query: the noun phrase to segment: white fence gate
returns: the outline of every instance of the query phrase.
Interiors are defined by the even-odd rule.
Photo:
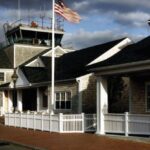
[[[87,132],[95,132],[97,128],[97,123],[96,114],[85,114],[84,121],[84,125],[86,133]]]
[[[126,113],[124,114],[105,114],[105,132],[108,133],[118,133],[125,134],[127,137],[129,134],[136,135],[150,135],[150,115],[133,114],[130,114]]]
[[[68,115],[58,114],[54,115],[44,114],[26,113],[7,113],[5,116],[5,125],[10,126],[12,126],[24,128],[37,130],[54,132],[67,133],[82,133],[88,131],[94,131],[96,130],[95,126],[96,120],[96,115],[85,115],[84,113],[80,114],[74,114]]]

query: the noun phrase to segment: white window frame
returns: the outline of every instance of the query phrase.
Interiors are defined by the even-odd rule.
[[[150,98],[150,94],[148,97],[148,86],[150,86],[150,82],[148,83],[146,83],[145,86],[145,102],[146,106],[145,104],[146,109],[145,107],[146,111],[146,112],[150,112],[150,108],[148,108],[148,98]]]
[[[72,109],[72,92],[70,91],[56,91],[55,94],[55,110],[71,110]],[[62,93],[65,93],[65,101],[64,99],[65,102],[70,101],[70,108],[66,108],[66,102],[65,104],[65,108],[56,108],[56,102],[59,101],[59,105],[61,105],[61,100],[62,102],[61,97],[62,99]],[[70,96],[70,100],[67,100],[67,93],[70,93],[71,95]],[[59,100],[56,100],[56,94],[59,93]]]

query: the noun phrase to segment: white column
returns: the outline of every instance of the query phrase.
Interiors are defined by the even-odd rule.
[[[40,91],[38,87],[37,89],[37,112],[41,111],[40,110]]]
[[[2,92],[2,105],[1,112],[3,116],[5,112],[5,110],[4,112],[5,108],[5,99],[4,92]]]
[[[54,105],[52,105],[51,98],[51,88],[52,87],[48,86],[48,107],[47,112],[52,113],[54,109]]]
[[[108,112],[108,99],[107,84],[107,79],[103,77],[98,77],[97,80],[97,134],[101,134],[101,135],[105,134],[104,121],[104,114]]]
[[[132,113],[132,82],[130,77],[129,80],[129,112]]]
[[[23,110],[22,97],[22,92],[23,91],[19,90],[17,92],[17,107],[18,111],[22,112]]]
[[[13,110],[13,106],[12,95],[12,91],[8,91],[8,112],[12,112]]]
[[[78,101],[79,99],[78,106],[78,113],[82,113],[82,91],[83,93],[82,88],[82,80],[80,78],[78,81],[77,79],[78,85]]]

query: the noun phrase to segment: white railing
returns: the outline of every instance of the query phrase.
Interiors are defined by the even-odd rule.
[[[6,114],[5,115],[5,125],[10,126],[12,126],[24,128],[37,130],[54,132],[67,133],[82,133],[87,131],[94,131],[93,122],[95,126],[95,121],[96,120],[92,121],[93,119],[92,115],[87,115],[87,117],[84,113],[80,114],[68,114],[70,115],[59,114],[51,115],[47,114],[25,113],[8,113]],[[88,126],[92,127],[91,130],[89,130]],[[94,114],[93,116],[95,116]],[[96,131],[96,128],[95,129]]]
[[[108,133],[121,133],[126,135],[127,137],[129,134],[134,135],[150,135],[150,115],[146,115],[134,114],[124,113],[126,114],[105,114],[105,132]]]

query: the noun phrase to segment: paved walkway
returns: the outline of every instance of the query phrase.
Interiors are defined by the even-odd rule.
[[[29,130],[19,128],[9,127],[5,127],[4,125],[0,125],[0,140],[7,140],[20,143],[27,145],[43,148],[49,150],[150,150],[150,144],[146,143],[137,142],[125,140],[123,140],[111,138],[104,136],[98,136],[94,134],[61,134],[45,132]]]

